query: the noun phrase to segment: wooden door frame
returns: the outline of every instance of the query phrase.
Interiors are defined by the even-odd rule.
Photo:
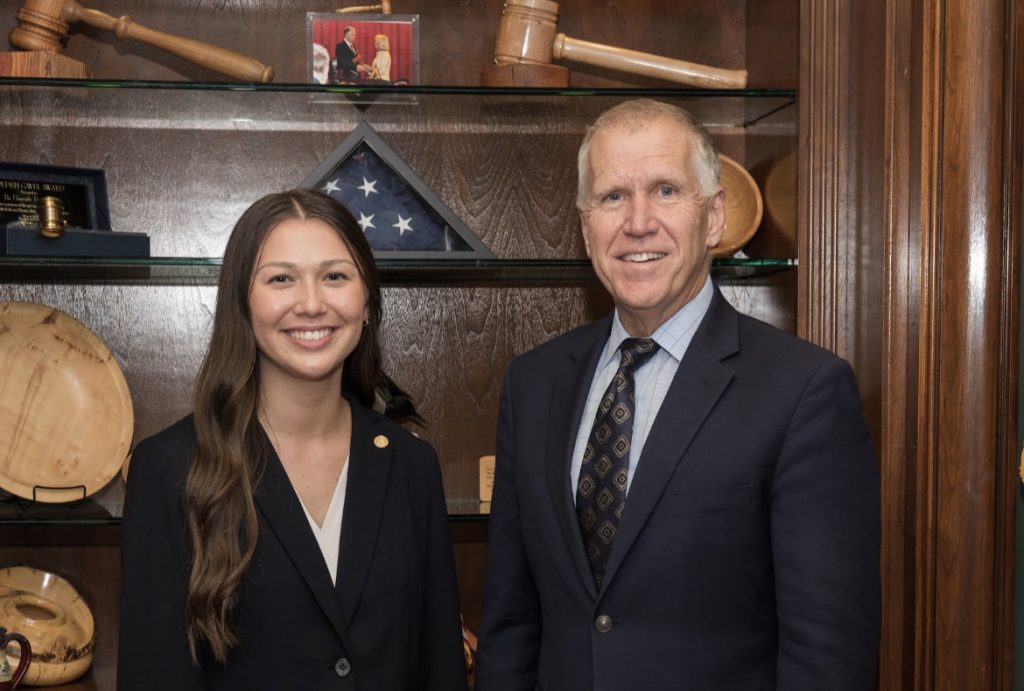
[[[1024,64],[1022,0],[801,0],[801,132],[798,328],[801,335],[849,358],[857,370],[879,452],[883,506],[883,633],[879,677],[882,690],[1011,689],[1019,290],[1024,70],[1012,68]],[[863,64],[876,54],[885,55],[881,79]]]

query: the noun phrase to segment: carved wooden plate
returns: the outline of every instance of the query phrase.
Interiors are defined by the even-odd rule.
[[[729,257],[747,244],[756,232],[761,223],[763,211],[763,201],[759,187],[748,171],[735,160],[725,155],[720,155],[721,170],[720,183],[726,189],[725,206],[726,227],[720,242],[711,252],[713,257]]]
[[[24,499],[57,504],[83,498],[100,490],[116,475],[129,452],[134,423],[132,402],[125,378],[113,355],[98,336],[77,320],[54,308],[34,303],[0,302],[0,422],[0,487]]]
[[[31,646],[31,661],[23,680],[24,685],[49,686],[67,683],[83,675],[92,663],[95,631],[94,620],[91,610],[71,584],[55,574],[25,566],[0,569],[0,617],[6,629],[26,636]],[[12,668],[16,667],[19,655],[17,647],[11,646],[6,653]]]

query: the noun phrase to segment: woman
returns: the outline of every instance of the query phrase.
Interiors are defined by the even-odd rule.
[[[376,52],[374,59],[372,63],[371,79],[391,81],[390,72],[392,62],[389,47],[389,40],[387,35],[379,34],[374,37],[374,44]]]
[[[341,204],[315,191],[298,190],[263,197],[242,214],[225,249],[210,345],[195,385],[193,414],[136,446],[130,470],[122,533],[123,586],[118,675],[119,689],[395,689],[463,690],[466,684],[454,569],[439,468],[432,448],[371,408],[379,382],[390,382],[380,371],[381,294],[371,251],[356,221]]]

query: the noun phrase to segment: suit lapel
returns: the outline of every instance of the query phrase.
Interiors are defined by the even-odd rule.
[[[581,579],[593,596],[596,596],[591,570],[586,557],[574,502],[575,488],[571,487],[570,469],[575,441],[581,424],[589,424],[581,420],[594,371],[612,322],[609,316],[585,332],[578,347],[570,353],[564,366],[557,368],[552,383],[550,406],[551,421],[547,453],[547,477],[550,495],[557,518],[573,562]]]
[[[671,476],[697,432],[720,398],[733,376],[732,370],[722,364],[721,359],[738,351],[738,315],[716,288],[712,302],[679,367],[656,417],[646,441],[627,496],[626,507],[609,559],[605,576],[605,592],[661,497]]]
[[[298,572],[305,581],[314,597],[344,644],[345,640],[340,608],[322,553],[303,510],[300,502],[272,445],[264,434],[265,461],[262,475],[254,493],[256,504],[277,539],[289,556]]]
[[[379,434],[380,416],[350,398],[352,413],[352,437],[350,447],[348,486],[346,492],[336,585],[337,597],[341,604],[346,624],[350,623],[356,610],[374,552],[382,519],[395,440]]]

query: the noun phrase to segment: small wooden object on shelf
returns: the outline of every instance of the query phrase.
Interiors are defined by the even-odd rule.
[[[483,86],[540,86],[569,87],[569,70],[551,64],[555,58],[662,79],[691,86],[719,89],[746,88],[747,70],[728,70],[571,38],[557,31],[558,4],[549,0],[506,0],[495,44],[494,59],[495,65],[483,71],[482,80]]]
[[[52,53],[40,51],[9,51],[0,53],[0,76],[9,77],[34,77],[57,78],[88,79],[92,77],[92,71],[89,65],[57,53]]]
[[[69,582],[57,574],[26,566],[17,566],[0,569],[0,618],[23,636],[30,644],[29,664],[25,673],[24,684],[34,686],[52,686],[68,683],[84,675],[92,664],[95,639],[95,621],[89,605]],[[20,667],[21,655],[16,658]]]
[[[42,503],[63,503],[80,500],[101,490],[116,476],[130,450],[134,424],[134,412],[130,392],[119,363],[104,342],[84,324],[60,310],[42,304],[10,301],[0,303],[0,369],[5,376],[0,411],[0,488],[26,500]]]
[[[757,231],[761,223],[763,212],[763,199],[757,183],[746,169],[734,159],[720,154],[720,183],[725,190],[725,214],[726,226],[719,243],[711,252],[712,256],[717,258],[728,257],[734,254],[747,244]]]
[[[370,5],[363,5],[336,9],[335,12],[339,14],[345,14],[381,11],[381,14],[388,15],[392,13],[391,3],[390,0],[381,0],[381,3]]]
[[[495,455],[486,455],[479,458],[479,495],[481,503],[489,503],[492,498],[496,458]]]

